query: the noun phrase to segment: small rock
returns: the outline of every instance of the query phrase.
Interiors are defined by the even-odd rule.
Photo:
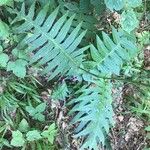
[[[120,122],[122,122],[124,118],[125,117],[121,115],[117,117]]]
[[[0,94],[2,94],[4,90],[4,89],[1,85],[0,87]]]

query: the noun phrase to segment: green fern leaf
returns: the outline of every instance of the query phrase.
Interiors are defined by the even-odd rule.
[[[131,10],[123,11],[122,15],[121,13],[121,18],[120,23],[122,27],[122,29],[128,32],[129,33],[134,30],[134,29],[138,27],[139,23],[139,22],[134,11],[133,10],[132,8]]]
[[[65,99],[68,95],[69,92],[68,89],[67,85],[65,81],[62,82],[64,83],[59,84],[55,90],[54,88],[54,91],[52,93],[52,99],[55,100],[65,100]]]
[[[118,32],[113,28],[112,32],[113,40],[105,33],[103,31],[103,42],[97,35],[97,50],[93,45],[89,46],[91,47],[91,55],[94,61],[93,64],[93,68],[95,67],[102,73],[109,74],[113,74],[119,75],[122,64],[127,61],[134,57],[138,49],[137,50],[136,44],[130,41],[126,36],[121,34]]]
[[[24,5],[24,3],[20,12],[17,12],[17,18],[21,18],[18,20],[24,20],[24,23],[19,26],[16,30],[18,33],[29,32],[32,28],[32,35],[31,33],[26,36],[26,38],[21,42],[24,42],[29,45],[29,48],[30,52],[34,52],[35,54],[31,59],[30,64],[32,64],[38,61],[38,65],[42,65],[47,64],[46,68],[43,70],[43,74],[50,74],[49,81],[58,75],[62,75],[68,71],[72,68],[76,69],[79,65],[80,66],[83,60],[84,55],[83,52],[89,47],[86,47],[79,49],[78,46],[80,43],[86,32],[87,31],[84,31],[79,34],[81,27],[81,22],[69,35],[68,33],[75,15],[74,15],[68,19],[67,18],[67,13],[57,20],[56,20],[59,8],[58,8],[47,17],[47,6],[46,6],[39,12],[35,18],[36,19],[33,19],[35,15],[35,4],[32,5],[29,10],[28,14],[25,13]]]
[[[141,5],[142,4],[142,0],[131,0],[133,1],[129,0],[127,2],[127,6],[130,7],[131,7],[135,8]]]
[[[68,104],[68,105],[73,104],[75,105],[69,113],[74,114],[75,112],[75,117],[73,118],[72,123],[79,123],[79,125],[76,130],[76,133],[74,137],[79,137],[81,136],[85,138],[85,141],[81,147],[81,149],[87,148],[92,149],[98,149],[97,145],[101,143],[104,145],[105,141],[105,133],[108,133],[109,131],[110,126],[114,124],[112,116],[113,116],[113,112],[111,104],[112,100],[111,93],[111,85],[103,80],[96,82],[89,85],[90,86],[85,86],[80,89],[76,94],[79,95],[81,92],[81,95],[77,98],[71,100]]]

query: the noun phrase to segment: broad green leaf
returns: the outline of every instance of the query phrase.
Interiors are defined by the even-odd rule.
[[[38,140],[42,138],[39,131],[35,130],[31,131],[29,131],[26,135],[28,141],[33,141]]]
[[[88,13],[90,9],[90,0],[88,0],[84,1],[86,0],[80,0],[80,1],[79,5],[81,10],[86,13]]]
[[[50,125],[48,129],[48,130],[43,131],[41,134],[44,138],[47,138],[50,143],[53,144],[54,140],[55,137],[57,132],[56,128],[55,123],[54,123]]]
[[[4,53],[0,53],[0,66],[2,67],[6,67],[7,65],[7,63],[9,59],[8,55]]]
[[[131,9],[132,10],[123,11],[123,13],[121,15],[121,20],[120,24],[121,24],[123,30],[127,31],[129,33],[135,29],[137,27],[138,27],[139,22],[134,11]]]
[[[0,38],[5,39],[9,36],[9,29],[8,25],[1,20],[0,21]]]
[[[136,8],[137,7],[141,5],[142,4],[142,0],[127,0],[127,6],[130,7]]]
[[[29,128],[29,126],[28,122],[24,119],[22,119],[22,120],[19,124],[19,128],[18,129],[22,132],[27,132]]]
[[[138,42],[139,41],[141,45],[148,45],[150,42],[150,31],[144,31],[136,34],[138,38]]]
[[[120,10],[124,7],[125,1],[126,0],[105,0],[105,3],[108,9],[109,8],[111,11],[116,10]]]
[[[46,105],[46,103],[42,103],[36,107],[36,111],[41,113],[41,112],[45,111]]]
[[[26,69],[27,61],[20,59],[19,59],[14,62],[10,62],[12,61],[8,62],[7,69],[7,71],[13,71],[13,72],[17,77],[24,78],[26,74]]]
[[[16,147],[20,147],[24,145],[25,141],[23,137],[23,135],[18,129],[17,131],[13,131],[12,133],[12,137],[11,144],[12,145]]]

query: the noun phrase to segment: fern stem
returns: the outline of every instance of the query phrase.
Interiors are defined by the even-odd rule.
[[[141,83],[139,81],[135,80],[131,79],[133,78],[129,78],[115,77],[108,77],[97,75],[81,67],[78,68],[85,72],[89,74],[98,78],[100,78],[110,80],[122,81],[134,84],[139,86],[140,85],[144,86],[149,88],[150,86],[149,84]]]

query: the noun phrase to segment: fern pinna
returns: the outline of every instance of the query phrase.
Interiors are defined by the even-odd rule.
[[[102,41],[97,35],[97,48],[92,44],[85,47],[81,47],[80,42],[84,38],[86,31],[81,30],[82,23],[80,23],[74,28],[72,28],[72,23],[74,19],[75,15],[68,17],[67,13],[59,17],[59,8],[57,8],[48,16],[48,10],[49,6],[47,5],[37,13],[35,11],[35,3],[30,7],[27,13],[25,11],[25,4],[23,4],[21,10],[11,10],[17,15],[13,22],[14,25],[18,21],[24,21],[21,25],[13,27],[15,31],[21,34],[25,32],[26,36],[20,44],[21,46],[26,44],[28,51],[34,53],[31,57],[30,66],[36,63],[39,65],[46,66],[43,71],[43,74],[47,74],[50,80],[56,77],[66,75],[64,76],[69,76],[68,72],[73,70],[74,74],[78,74],[82,76],[84,81],[82,83],[83,87],[76,92],[75,91],[74,97],[69,103],[68,101],[68,106],[73,106],[68,115],[73,115],[74,117],[71,123],[79,123],[79,124],[75,132],[75,137],[84,137],[84,141],[81,149],[87,148],[92,149],[98,149],[98,143],[104,145],[105,143],[105,135],[109,132],[109,128],[114,124],[113,120],[113,116],[111,90],[111,85],[110,80],[106,79],[102,79],[98,78],[99,75],[110,76],[113,74],[119,75],[120,70],[123,63],[131,59],[136,54],[137,50],[135,43],[131,42],[124,32],[119,32],[113,28],[112,31],[112,37],[110,38],[106,33],[102,33],[103,39]],[[91,60],[86,60],[86,55],[85,51],[89,51],[90,47]],[[61,90],[62,92],[65,90]],[[60,95],[64,95],[63,93]]]

